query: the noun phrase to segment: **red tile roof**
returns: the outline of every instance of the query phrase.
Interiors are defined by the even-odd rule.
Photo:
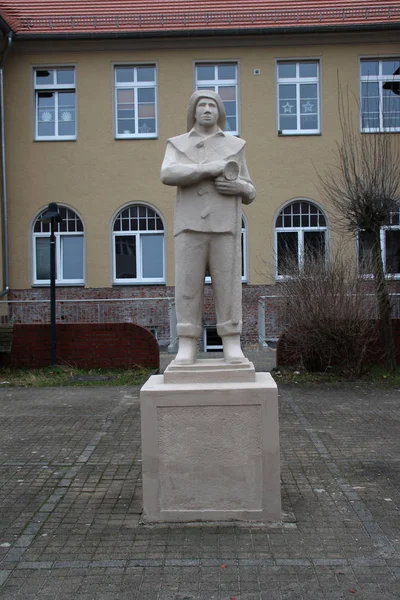
[[[102,34],[123,32],[128,33],[194,32],[201,30],[225,30],[236,31],[252,29],[256,30],[293,29],[304,27],[317,27],[332,26],[340,28],[358,25],[400,25],[400,0],[394,0],[307,0],[152,0],[0,0],[0,14],[4,20],[17,35],[36,34]]]

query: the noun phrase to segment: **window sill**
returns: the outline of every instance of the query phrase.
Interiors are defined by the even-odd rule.
[[[73,141],[77,141],[77,136],[73,137],[46,137],[34,138],[33,142],[65,142],[65,141],[69,142]]]
[[[57,288],[64,287],[84,287],[86,283],[82,282],[76,283],[77,282],[70,283],[66,282],[58,283],[56,281],[56,286]],[[32,286],[36,288],[39,287],[49,288],[50,286],[50,282],[42,282],[38,283],[33,283]]]
[[[277,137],[291,137],[296,136],[294,137],[303,136],[322,136],[322,132],[284,132],[282,131],[281,133],[277,132]]]
[[[400,133],[400,128],[398,129],[367,129],[361,130],[359,131],[363,134],[368,134],[387,133],[394,133],[392,134]]]
[[[135,286],[142,285],[140,286],[147,285],[156,285],[165,286],[167,282],[163,281],[152,281],[147,280],[143,281],[127,281],[123,282],[119,281],[116,281],[111,284],[114,286]]]
[[[394,280],[400,280],[400,273],[396,273],[398,274],[385,274],[385,278],[387,281]],[[373,274],[359,274],[360,279],[370,280],[374,279],[374,278]]]
[[[153,134],[155,135],[148,135],[144,136],[136,135],[123,135],[115,136],[114,139],[118,141],[123,140],[143,140],[158,139],[158,134]]]

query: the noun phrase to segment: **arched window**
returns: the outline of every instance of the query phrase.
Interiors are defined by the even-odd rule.
[[[387,224],[381,228],[380,235],[380,239],[382,256],[385,273],[390,276],[395,277],[400,276],[400,210],[391,213]],[[365,231],[359,231],[358,244],[359,268],[361,273],[366,274],[370,274],[372,270],[371,268],[372,260],[372,239],[369,233]]]
[[[320,208],[311,202],[303,200],[296,200],[287,205],[280,212],[275,223],[277,277],[288,276],[294,265],[301,269],[308,259],[326,255],[327,237],[326,219]]]
[[[114,283],[160,283],[165,281],[164,268],[164,228],[162,220],[156,211],[148,206],[135,204],[122,209],[115,219],[113,227],[114,271],[113,277]]]
[[[56,283],[62,285],[80,285],[84,283],[84,228],[83,223],[79,216],[71,209],[63,206],[59,206],[59,211],[62,221],[56,224],[57,228],[55,232],[56,244]],[[48,209],[44,209],[37,217],[33,226],[33,236],[34,284],[50,284],[50,223],[41,221],[41,217]]]

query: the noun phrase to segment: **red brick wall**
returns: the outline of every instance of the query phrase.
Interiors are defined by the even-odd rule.
[[[130,323],[120,323],[98,324],[87,323],[85,324],[57,324],[57,364],[83,368],[131,368],[137,366],[159,368],[159,349],[157,341],[152,334],[140,326]],[[18,325],[14,325],[12,349],[10,354],[0,353],[0,363],[5,366],[39,368],[50,365],[50,326],[42,324]]]

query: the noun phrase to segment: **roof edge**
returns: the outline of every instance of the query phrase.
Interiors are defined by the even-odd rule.
[[[14,40],[18,41],[39,40],[64,40],[73,39],[77,40],[100,39],[152,38],[169,38],[173,37],[177,38],[198,36],[203,37],[254,35],[263,35],[284,34],[289,33],[293,34],[318,33],[367,32],[387,30],[400,30],[400,22],[394,23],[371,23],[367,25],[356,24],[346,25],[328,25],[308,26],[282,27],[215,29],[164,30],[147,31],[107,32],[74,32],[52,33],[18,33],[14,32]],[[12,31],[8,24],[4,21],[9,31]],[[3,20],[0,16],[0,25]]]
[[[0,28],[3,32],[7,34],[11,32],[15,35],[15,33],[6,20],[0,14]]]

